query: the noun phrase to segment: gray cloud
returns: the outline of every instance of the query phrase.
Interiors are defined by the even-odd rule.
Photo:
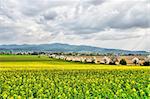
[[[68,20],[66,23],[62,23],[64,26],[64,24],[72,30],[76,31],[78,33],[86,33],[84,34],[102,31],[108,28],[122,29],[139,28],[146,28],[150,27],[148,23],[150,21],[150,17],[147,13],[148,7],[146,2],[132,2],[131,0],[130,5],[127,0],[126,2],[123,2],[124,4],[123,6],[121,1],[120,3],[113,4],[115,3],[109,3],[105,5],[97,7],[93,7],[90,9],[89,7],[89,10],[85,9],[83,10],[83,14],[85,15],[80,15],[79,14],[78,19],[74,19],[68,22]],[[110,7],[111,8],[107,8],[106,5]]]
[[[48,11],[50,12],[43,13],[45,14],[43,15],[45,20],[53,20],[57,17],[57,13],[52,11]]]
[[[101,35],[96,36],[96,38],[94,39],[99,40],[114,40],[115,41],[127,39],[139,38],[143,36],[143,34],[142,36],[140,32],[140,34],[136,33],[138,34],[133,33],[135,34],[131,34],[128,32],[129,33],[119,31],[117,30],[110,31],[112,30],[108,31],[107,30],[107,34],[106,32],[99,34]],[[115,35],[110,32],[116,32]],[[132,30],[129,31],[134,32]]]
[[[118,43],[114,44],[116,40],[120,41],[124,41],[129,40],[129,42],[135,39],[135,41],[143,36],[144,38],[145,34],[149,34],[150,32],[145,30],[149,30],[150,26],[148,22],[150,22],[150,17],[148,14],[148,5],[147,0],[141,0],[137,2],[137,0],[130,1],[128,0],[81,0],[23,0],[1,0],[0,9],[0,44],[11,43],[15,43],[19,44],[26,43],[47,43],[56,41],[57,42],[59,41],[65,43],[77,43],[86,44],[82,41],[86,41],[86,43],[93,45],[105,47],[109,46],[114,47],[109,44],[111,40],[112,43],[117,46],[113,46],[119,48],[122,46]],[[149,40],[146,40],[145,43],[150,42]],[[97,43],[95,42],[105,42],[103,43]],[[149,48],[143,47],[147,50]],[[61,41],[59,38],[61,35]],[[128,45],[127,48],[131,48]],[[107,46],[104,45],[107,44]]]
[[[95,5],[99,5],[107,1],[108,0],[85,0],[87,3]]]

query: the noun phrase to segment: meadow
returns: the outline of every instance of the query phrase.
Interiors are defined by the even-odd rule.
[[[91,64],[87,64],[76,62],[69,62],[61,60],[49,58],[46,56],[42,56],[39,58],[38,56],[24,55],[23,56],[19,55],[0,55],[0,99],[25,99],[23,98],[31,99],[35,98],[42,99],[150,99],[150,67],[138,66],[115,66],[111,65]]]

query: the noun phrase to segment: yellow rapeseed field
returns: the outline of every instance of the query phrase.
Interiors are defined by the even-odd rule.
[[[5,55],[1,55],[0,58],[0,99],[37,99],[35,98],[42,99],[150,99],[150,67],[138,66],[117,66],[109,65],[91,64],[87,64],[75,62],[68,62],[61,60],[49,58],[45,56],[38,58],[38,56],[27,56]]]

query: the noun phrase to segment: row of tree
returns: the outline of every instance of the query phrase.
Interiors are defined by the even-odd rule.
[[[71,56],[57,55],[50,55],[51,57],[49,58],[53,58],[62,59],[68,61],[80,62],[85,63],[91,63],[102,64],[117,65],[122,64],[120,65],[125,65],[129,64],[125,59],[121,59],[121,60],[117,57],[119,56],[111,56],[109,57],[105,56],[101,59],[100,60],[94,56],[89,57],[81,56]],[[144,59],[146,60],[140,60],[140,59],[136,57],[129,61],[132,61],[131,65],[132,64],[139,65],[150,66],[150,56],[149,56]]]
[[[141,65],[146,66],[150,66],[150,58],[146,58],[143,64]],[[121,59],[119,63],[119,64],[123,65],[127,65],[127,63],[125,59]],[[139,59],[138,58],[134,58],[132,61],[135,65],[139,64]]]

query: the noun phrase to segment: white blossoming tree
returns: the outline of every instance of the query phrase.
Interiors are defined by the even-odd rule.
[[[145,66],[150,66],[150,55],[145,58],[145,62],[142,64]]]
[[[110,60],[109,58],[105,56],[103,59],[104,64],[109,64]]]
[[[136,57],[132,59],[132,61],[135,65],[139,64],[139,59]]]

